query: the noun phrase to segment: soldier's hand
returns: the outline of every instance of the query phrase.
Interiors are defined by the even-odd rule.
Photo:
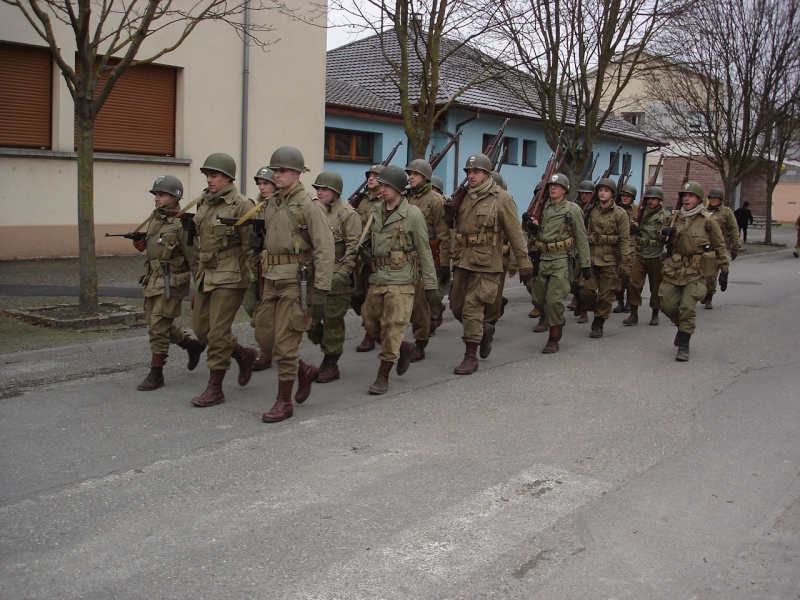
[[[259,253],[262,251],[264,242],[264,233],[253,230],[250,234],[248,240],[248,244],[250,248]]]
[[[664,227],[662,230],[662,236],[666,239],[670,237],[676,232],[676,228],[672,227]]]
[[[190,232],[196,236],[196,229],[194,220],[190,218],[180,218],[182,228],[188,232]]]
[[[432,314],[439,314],[441,311],[441,299],[439,294],[438,289],[431,289],[429,290],[425,290],[425,294],[426,300],[431,310]]]
[[[533,268],[523,268],[519,270],[519,278],[521,283],[525,286],[528,284],[533,277]]]
[[[736,259],[738,255],[738,251],[736,248],[732,248],[730,252],[731,261]]]
[[[321,322],[324,318],[327,293],[325,290],[318,289],[314,289],[309,307],[309,311],[313,322],[317,323]]]
[[[720,291],[722,292],[726,291],[728,284],[728,272],[720,272],[718,280],[719,284]]]
[[[522,226],[527,232],[535,234],[538,230],[538,223],[532,220],[530,215],[527,211],[522,214]]]
[[[629,272],[628,268],[624,266],[620,266],[617,270],[617,275],[620,279],[625,280],[629,278]]]
[[[451,274],[451,270],[449,266],[441,266],[438,270],[438,279],[440,284],[443,285],[447,284],[450,280]]]
[[[333,273],[331,289],[344,290],[348,288],[350,284],[350,277],[346,274],[340,271]]]
[[[509,278],[513,278],[517,273],[518,271],[518,267],[514,264],[510,264],[507,269],[507,275]]]
[[[146,240],[144,239],[137,239],[133,240],[133,245],[140,253],[145,251],[146,249]]]
[[[636,222],[632,221],[630,224],[630,234],[634,235],[638,233],[640,231],[640,227],[638,226]]]
[[[589,280],[592,276],[592,272],[591,267],[585,267],[581,268],[581,276],[583,280]]]

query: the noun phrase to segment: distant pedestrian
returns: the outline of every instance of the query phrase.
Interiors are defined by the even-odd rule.
[[[747,243],[747,230],[748,226],[753,224],[754,220],[752,213],[749,208],[749,202],[745,201],[742,206],[734,211],[734,214],[740,234],[744,243]]]
[[[797,237],[795,249],[792,255],[796,258],[800,257],[800,214],[795,222],[795,226],[797,233]]]

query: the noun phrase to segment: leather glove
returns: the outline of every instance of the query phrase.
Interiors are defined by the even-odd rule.
[[[318,289],[314,289],[309,307],[310,314],[314,323],[319,323],[324,319],[327,293],[325,290]]]
[[[519,270],[519,278],[521,283],[525,286],[528,284],[533,277],[533,268],[524,268]]]
[[[451,271],[450,267],[446,266],[441,266],[438,270],[438,279],[440,284],[443,285],[447,284],[450,280],[451,275]]]
[[[591,267],[585,267],[581,268],[581,276],[583,280],[589,280],[592,276],[592,272]]]
[[[738,250],[735,248],[731,248],[730,254],[731,260],[735,260],[737,258],[738,254]]]
[[[722,292],[726,291],[728,284],[728,273],[726,272],[720,272],[718,281],[720,290]]]
[[[331,289],[343,290],[348,288],[350,284],[350,277],[344,273],[340,271],[333,273]]]
[[[535,234],[538,230],[538,225],[532,220],[530,215],[528,212],[524,212],[522,216],[522,226],[527,232]]]
[[[264,234],[255,230],[250,233],[248,240],[248,244],[251,249],[258,253],[262,252],[264,241]]]
[[[425,290],[425,294],[426,300],[429,306],[432,313],[437,315],[441,310],[441,299],[439,294],[438,289],[431,289],[429,290]]]
[[[633,235],[637,234],[640,230],[639,226],[634,222],[630,222],[630,234]]]
[[[374,257],[369,247],[365,246],[359,250],[359,254],[361,258],[364,263],[370,263]]]
[[[670,237],[676,232],[676,228],[672,227],[664,227],[662,230],[662,236],[666,239]]]
[[[137,239],[133,240],[133,246],[141,253],[145,251],[146,249],[146,240],[144,239]]]

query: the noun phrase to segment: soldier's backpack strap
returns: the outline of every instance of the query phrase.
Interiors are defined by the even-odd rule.
[[[285,207],[287,215],[291,222],[295,230],[302,238],[310,248],[313,248],[313,244],[311,240],[302,205],[298,204],[297,213],[293,214],[288,205]]]

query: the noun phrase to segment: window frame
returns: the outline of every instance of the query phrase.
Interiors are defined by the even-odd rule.
[[[53,62],[50,51],[45,47],[4,41],[0,41],[0,48],[6,56],[2,63],[2,74],[0,84],[0,99],[4,111],[8,116],[4,123],[0,120],[0,147],[39,150],[53,150],[53,120],[54,110],[53,87],[54,83]]]
[[[376,134],[372,132],[326,127],[324,133],[325,137],[324,142],[324,160],[370,164],[374,163],[374,156],[376,144]],[[350,149],[348,154],[342,154],[338,152],[336,136],[346,135],[350,137]],[[359,154],[358,145],[359,137],[369,142],[369,152]]]

